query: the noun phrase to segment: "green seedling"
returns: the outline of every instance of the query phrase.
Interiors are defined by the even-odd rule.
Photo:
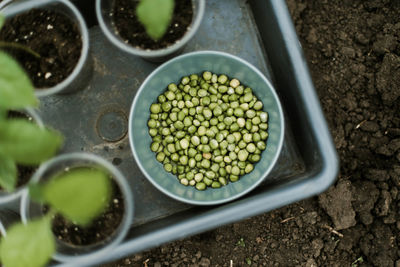
[[[41,58],[40,54],[36,52],[28,47],[17,43],[13,43],[9,42],[0,41],[0,48],[9,48],[14,49],[21,50],[35,57],[36,58]]]
[[[23,266],[40,267],[46,265],[55,251],[55,242],[51,227],[51,221],[55,214],[60,214],[74,223],[83,226],[88,226],[92,220],[99,216],[105,209],[111,198],[111,188],[110,179],[104,171],[98,169],[86,168],[79,168],[64,172],[52,178],[47,183],[32,185],[30,189],[31,198],[41,203],[50,207],[50,210],[44,217],[35,219],[26,224],[18,223],[9,228],[6,236],[1,238],[0,245],[0,261],[6,266],[12,266],[16,267]]]
[[[358,267],[359,265],[360,264],[364,262],[362,255],[361,257],[357,258],[353,263],[352,261],[351,267]]]
[[[11,57],[5,53],[0,51],[0,186],[8,192],[14,191],[17,183],[17,164],[34,166],[39,164],[53,156],[57,151],[61,144],[63,139],[60,134],[55,131],[40,127],[26,120],[20,119],[7,119],[7,114],[9,110],[15,110],[33,107],[37,107],[39,103],[38,99],[34,96],[34,88],[28,76],[16,61]],[[4,18],[0,16],[0,29],[4,22]]]
[[[0,245],[0,252],[1,262],[6,266],[12,266],[16,267],[23,266],[44,266],[55,251],[55,244],[51,230],[51,224],[50,217],[46,215],[46,217],[32,221],[28,224],[25,225],[21,223],[14,225],[8,229],[7,236],[2,238]]]
[[[9,228],[6,235],[0,239],[0,262],[5,266],[13,267],[26,266],[37,267],[44,266],[49,261],[55,250],[55,242],[51,227],[51,220],[58,213],[72,222],[83,227],[88,225],[106,209],[111,197],[111,190],[110,179],[104,171],[92,168],[77,168],[57,175],[43,184],[30,185],[29,192],[32,199],[50,208],[49,212],[42,218],[36,218],[26,224],[18,223]],[[63,138],[58,132],[40,127],[26,120],[20,119],[8,119],[7,114],[9,110],[21,109],[38,106],[39,102],[35,96],[33,86],[27,75],[15,60],[6,54],[0,51],[0,186],[9,191],[13,191],[16,185],[17,175],[17,164],[28,165],[37,165],[52,157],[61,145]],[[4,22],[4,18],[0,16],[0,29]]]
[[[172,17],[175,3],[174,0],[141,0],[136,9],[136,14],[139,20],[145,28],[147,33],[153,40],[157,41],[163,37],[167,30],[171,22]]]
[[[35,166],[50,158],[55,154],[62,143],[63,138],[60,134],[53,130],[42,128],[35,124],[23,119],[2,119],[0,122],[0,186],[8,192],[14,191],[16,186],[18,173],[17,172],[17,164],[29,166]],[[0,86],[0,95],[2,91]]]
[[[237,241],[237,246],[244,247],[245,247],[245,242],[243,238],[240,238],[238,242]]]
[[[38,107],[38,101],[34,94],[34,88],[28,76],[16,61],[12,57],[1,51],[0,52],[0,110],[20,109],[30,107]]]
[[[12,110],[38,106],[38,101],[34,94],[34,89],[27,75],[14,59],[0,51],[0,160],[0,184],[6,191],[11,192],[15,189],[17,181],[17,164],[34,166],[39,164],[53,156],[57,151],[61,144],[63,139],[60,134],[53,130],[42,128],[35,124],[23,119],[6,119],[7,110]]]

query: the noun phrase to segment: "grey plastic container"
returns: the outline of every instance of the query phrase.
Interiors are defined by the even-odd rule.
[[[318,194],[327,189],[334,181],[338,172],[338,158],[307,68],[306,63],[287,8],[284,0],[208,0],[204,19],[196,34],[184,49],[184,52],[207,50],[223,51],[237,56],[247,61],[256,67],[271,81],[279,96],[285,117],[285,137],[281,154],[275,166],[264,182],[248,194],[230,203],[214,206],[196,207],[171,199],[160,192],[149,183],[133,159],[127,134],[128,116],[132,101],[140,85],[158,65],[130,55],[110,44],[97,25],[94,9],[94,0],[73,0],[84,14],[90,27],[91,47],[94,60],[94,74],[89,86],[77,94],[49,96],[43,99],[40,114],[46,124],[63,132],[66,136],[64,152],[87,151],[100,155],[112,162],[124,173],[135,195],[135,217],[128,234],[124,241],[107,254],[88,261],[79,262],[79,266],[95,265],[127,256],[175,240],[183,238],[269,211]],[[61,266],[76,266],[77,262],[64,264]],[[73,110],[73,116],[64,116]]]
[[[40,8],[52,10],[62,13],[71,19],[77,25],[81,35],[82,41],[82,45],[81,54],[76,66],[70,75],[63,81],[53,87],[47,88],[36,89],[34,94],[38,97],[42,97],[54,94],[61,94],[70,93],[85,88],[91,76],[92,70],[92,64],[89,52],[89,33],[84,19],[77,8],[68,0],[6,0],[0,4],[0,13],[5,14],[6,19],[28,11],[33,8]]]
[[[191,0],[194,8],[193,19],[188,31],[183,37],[174,44],[166,48],[154,50],[147,50],[136,48],[125,43],[123,39],[117,34],[114,28],[111,14],[113,8],[112,4],[114,0],[96,0],[96,13],[99,24],[106,37],[115,45],[122,50],[133,55],[139,56],[147,60],[157,62],[165,61],[181,51],[186,44],[193,38],[201,23],[205,10],[205,0]]]

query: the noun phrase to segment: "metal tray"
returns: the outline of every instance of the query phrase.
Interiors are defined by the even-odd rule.
[[[64,152],[85,151],[97,154],[116,164],[128,179],[135,197],[135,218],[127,238],[111,253],[94,261],[79,263],[83,265],[94,265],[117,259],[174,240],[179,239],[262,213],[317,194],[323,191],[335,180],[338,170],[338,159],[325,121],[307,69],[305,60],[284,0],[208,0],[204,19],[198,32],[185,48],[184,52],[203,50],[215,50],[224,51],[238,56],[250,62],[262,71],[273,83],[280,97],[286,117],[287,127],[283,149],[277,164],[267,181],[249,194],[236,201],[219,206],[197,207],[178,202],[162,194],[149,183],[136,165],[130,150],[127,132],[129,110],[135,94],[141,83],[158,65],[120,51],[108,42],[96,24],[93,0],[79,1],[74,1],[84,15],[90,27],[90,39],[94,70],[90,85],[74,94],[47,97],[42,99],[39,113],[45,123],[61,131],[66,137]]]

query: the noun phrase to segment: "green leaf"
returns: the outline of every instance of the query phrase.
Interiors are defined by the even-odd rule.
[[[166,32],[171,21],[173,13],[174,7],[174,0],[141,0],[137,7],[136,12],[138,18],[145,28],[147,33],[152,39],[156,41],[160,39]]]
[[[0,107],[0,120],[3,120],[7,118],[8,111],[4,109],[1,109]]]
[[[0,51],[0,108],[11,109],[19,109],[27,107],[34,107],[38,106],[38,101],[34,94],[34,88],[28,76],[24,71],[14,59],[3,52]]]
[[[45,217],[38,220],[32,221],[25,225],[21,223],[16,224],[9,228],[7,232],[7,236],[2,238],[0,245],[0,259],[4,266],[15,267],[24,267],[28,266],[33,267],[38,267],[45,266],[55,251],[55,243],[52,231],[51,230],[51,222],[49,217]]]
[[[0,152],[15,160],[17,163],[27,165],[35,165],[39,164],[55,155],[61,144],[63,139],[59,133],[52,130],[39,128],[41,127],[24,119],[14,119],[0,123]]]
[[[29,184],[29,195],[31,199],[37,202],[42,202],[46,201],[44,199],[42,187],[38,184]]]
[[[1,154],[0,155],[0,186],[6,190],[7,192],[11,192],[15,190],[17,179],[17,169],[16,165],[14,161],[8,157]]]
[[[110,179],[106,174],[106,173],[98,169],[88,168],[76,168],[62,173],[50,180],[47,184],[43,185],[42,191],[45,201],[56,211],[74,223],[84,226],[88,225],[94,219],[100,215],[105,209],[111,198],[111,188]]]

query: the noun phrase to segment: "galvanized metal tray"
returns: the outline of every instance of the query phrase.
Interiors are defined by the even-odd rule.
[[[136,92],[142,82],[158,65],[127,54],[119,50],[109,43],[96,24],[94,12],[94,1],[75,1],[85,16],[90,26],[90,40],[94,71],[89,86],[73,94],[47,97],[42,99],[39,112],[45,124],[61,131],[67,137],[63,152],[84,151],[95,153],[114,163],[127,176],[135,197],[135,217],[128,236],[112,253],[80,264],[93,265],[112,260],[156,246],[166,242],[182,238],[262,213],[317,194],[325,190],[335,179],[338,169],[338,159],[307,69],[300,45],[295,33],[285,2],[280,0],[208,0],[204,19],[196,35],[185,48],[184,52],[206,50],[224,51],[243,58],[257,67],[273,82],[282,102],[287,122],[284,145],[278,163],[266,181],[255,190],[240,199],[224,205],[208,207],[196,207],[176,201],[164,195],[152,186],[140,171],[134,160],[130,150],[127,132],[129,110]]]

